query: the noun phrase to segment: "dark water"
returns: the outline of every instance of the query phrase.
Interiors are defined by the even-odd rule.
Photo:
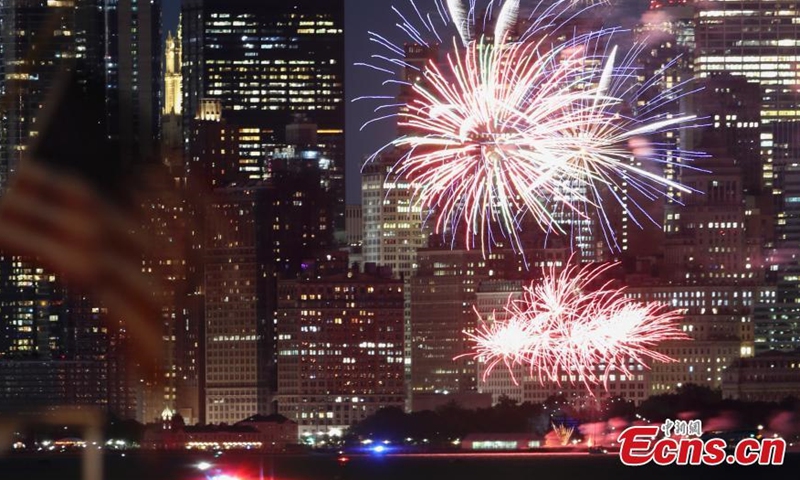
[[[346,463],[337,462],[335,458],[317,456],[267,457],[254,455],[226,456],[213,460],[207,457],[129,453],[124,458],[117,454],[106,455],[104,473],[105,480],[203,480],[210,476],[196,468],[197,463],[204,459],[214,463],[216,469],[244,480],[451,480],[531,480],[539,479],[558,480],[589,479],[701,480],[750,478],[757,479],[800,479],[800,454],[788,454],[784,465],[737,467],[726,465],[711,467],[674,466],[670,467],[647,466],[635,468],[623,466],[616,455],[552,455],[548,454],[516,456],[413,456],[353,457]],[[15,456],[0,458],[0,480],[77,480],[81,478],[80,457],[60,455],[43,457],[23,457]]]

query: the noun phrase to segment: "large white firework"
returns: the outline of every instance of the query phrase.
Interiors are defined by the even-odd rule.
[[[393,173],[405,176],[414,186],[415,198],[425,212],[432,212],[436,233],[463,233],[467,247],[479,246],[484,252],[500,243],[522,250],[519,234],[527,218],[546,232],[563,232],[563,219],[595,217],[600,227],[609,232],[611,225],[603,206],[609,198],[623,206],[628,214],[647,213],[627,196],[634,191],[650,201],[672,190],[691,191],[663,175],[665,164],[675,161],[652,139],[652,135],[693,125],[694,116],[665,113],[662,107],[682,96],[683,84],[651,95],[653,81],[637,82],[638,69],[633,65],[642,47],[634,47],[622,57],[613,43],[620,29],[581,30],[580,11],[572,8],[572,2],[560,2],[533,9],[524,28],[520,27],[520,0],[507,0],[499,6],[490,1],[483,16],[477,15],[476,1],[434,1],[442,23],[456,28],[444,61],[431,60],[421,67],[407,62],[402,49],[376,33],[371,39],[393,54],[374,56],[384,64],[362,64],[395,75],[398,69],[419,69],[421,81],[411,84],[398,79],[387,82],[404,84],[412,91],[411,100],[402,105],[390,102],[377,108],[376,112],[398,106],[398,112],[377,118],[395,118],[408,134],[397,137],[371,158],[388,148],[397,148],[403,153]],[[402,21],[398,25],[413,42],[428,47],[447,45],[430,14],[426,15],[412,2],[419,29],[395,8]],[[691,158],[693,152],[682,152],[683,159]],[[389,96],[363,97],[388,100]],[[478,32],[492,32],[492,38]]]

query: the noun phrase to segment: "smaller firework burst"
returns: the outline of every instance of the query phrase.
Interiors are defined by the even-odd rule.
[[[537,376],[540,382],[550,381],[560,385],[560,377],[565,374],[584,384],[590,392],[592,387],[601,384],[607,389],[610,374],[615,372],[627,376],[631,376],[630,365],[639,365],[649,369],[648,362],[672,362],[676,360],[654,349],[663,341],[690,339],[676,326],[682,313],[658,302],[642,303],[624,296],[624,289],[614,288],[609,281],[597,288],[590,288],[605,273],[618,264],[606,264],[599,267],[569,265],[558,273],[554,267],[545,271],[543,281],[525,287],[523,295],[517,301],[510,298],[505,308],[507,319],[482,324],[473,332],[464,332],[474,343],[474,351],[461,356],[472,356],[485,362],[484,381],[499,364],[505,365],[516,384],[513,374],[513,366],[528,365],[531,376]]]
[[[551,422],[552,427],[554,432],[558,438],[559,441],[562,446],[568,445],[572,436],[574,432],[574,427],[567,427],[564,425],[557,425]]]

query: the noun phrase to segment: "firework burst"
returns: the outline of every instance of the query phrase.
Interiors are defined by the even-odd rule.
[[[519,0],[502,1],[493,29],[487,28],[495,2],[490,2],[482,21],[484,32],[492,32],[491,38],[476,34],[480,20],[473,2],[435,0],[443,24],[456,27],[445,62],[430,61],[422,67],[405,62],[402,49],[375,33],[371,39],[390,51],[395,57],[375,56],[388,65],[362,64],[392,75],[397,68],[419,70],[421,81],[414,83],[391,80],[413,90],[409,103],[378,106],[376,113],[395,106],[399,112],[374,119],[395,118],[407,133],[393,140],[370,159],[376,158],[384,149],[396,148],[403,152],[394,173],[405,176],[414,187],[415,199],[424,211],[431,212],[437,233],[463,232],[468,248],[479,245],[484,252],[502,242],[521,252],[520,231],[528,218],[545,232],[563,232],[564,218],[596,218],[603,231],[610,232],[611,224],[604,209],[604,196],[614,198],[631,217],[635,209],[646,215],[645,210],[622,196],[624,191],[635,191],[651,201],[670,190],[691,191],[659,173],[670,160],[664,149],[648,140],[648,136],[690,126],[696,117],[663,113],[663,107],[681,96],[683,85],[650,96],[653,82],[637,83],[638,69],[633,65],[642,47],[635,47],[622,58],[612,43],[620,29],[602,29],[588,33],[567,35],[567,40],[556,40],[557,34],[563,34],[574,17],[570,2],[556,2],[545,10],[532,12],[529,27],[521,34],[515,34],[520,8]],[[398,25],[414,42],[430,47],[444,43],[431,16],[425,16],[413,5],[423,27],[417,28],[396,10],[404,22]],[[431,43],[424,40],[426,31],[437,39]],[[684,159],[694,154],[683,152]]]
[[[554,433],[562,446],[567,446],[574,432],[574,427],[568,427],[564,425],[557,425],[553,422],[551,422],[552,427]]]
[[[595,289],[589,289],[606,272],[617,264],[606,264],[597,268],[568,266],[559,273],[553,268],[545,272],[543,281],[526,286],[520,300],[508,300],[505,310],[507,320],[484,322],[473,332],[464,332],[475,345],[473,352],[465,354],[485,362],[484,381],[499,364],[505,365],[513,377],[513,366],[528,365],[531,376],[537,376],[540,382],[550,381],[560,385],[560,376],[566,374],[579,379],[588,388],[600,384],[607,388],[609,375],[614,372],[627,376],[632,375],[628,366],[637,364],[649,369],[648,361],[673,362],[672,358],[655,350],[659,343],[669,340],[685,340],[689,337],[676,327],[682,313],[659,303],[640,303],[624,296],[624,291],[606,283]]]

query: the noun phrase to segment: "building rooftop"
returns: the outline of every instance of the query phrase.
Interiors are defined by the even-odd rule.
[[[278,414],[264,415],[257,414],[240,421],[236,425],[247,423],[281,423],[291,422],[288,418],[282,415]]]
[[[233,425],[225,425],[213,424],[215,425],[193,426],[184,427],[184,431],[188,433],[221,433],[225,432],[234,433],[257,433],[258,431],[256,428],[237,424]]]

